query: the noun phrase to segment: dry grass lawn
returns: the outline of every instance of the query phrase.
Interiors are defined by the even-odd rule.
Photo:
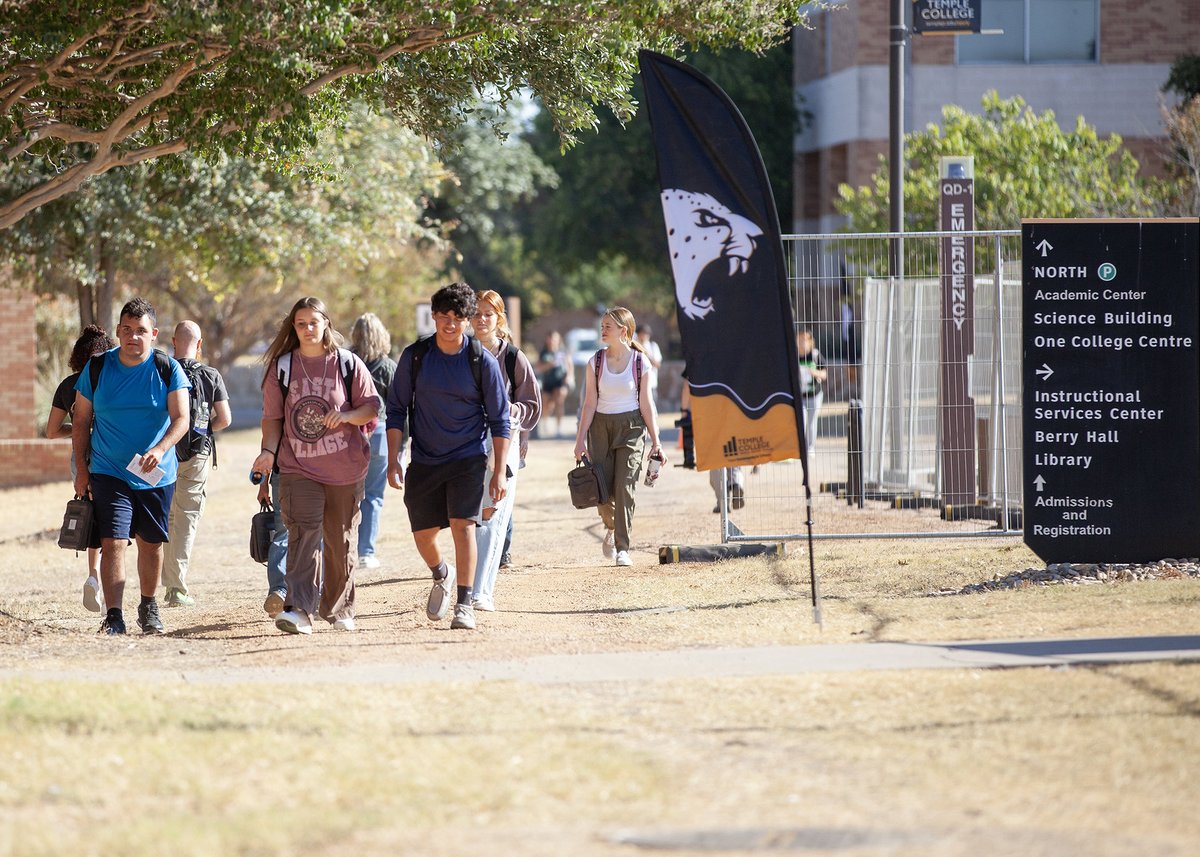
[[[596,519],[565,504],[568,442],[537,442],[518,490],[517,569],[500,576],[497,613],[481,615],[478,633],[453,633],[423,617],[428,578],[412,547],[398,494],[389,495],[380,550],[385,566],[359,576],[357,635],[319,630],[308,640],[280,636],[260,611],[266,576],[246,555],[248,522],[256,504],[245,476],[257,439],[246,432],[224,440],[191,576],[197,608],[164,611],[165,638],[97,638],[98,619],[77,604],[84,562],[54,547],[52,535],[70,488],[64,483],[0,495],[0,855],[214,855],[329,854],[564,855],[795,853],[857,855],[1192,855],[1200,838],[1200,666],[1191,662],[1044,669],[892,671],[603,682],[381,680],[371,669],[395,664],[458,665],[556,654],[679,650],[829,643],[1178,635],[1200,633],[1200,581],[1183,579],[928,597],[1039,563],[1021,544],[995,539],[818,542],[815,553],[825,595],[823,630],[810,621],[807,552],[796,545],[785,559],[658,566],[653,551],[660,544],[717,541],[706,476],[674,469],[640,497],[633,570],[602,563]],[[316,682],[330,667],[354,669],[352,680]],[[936,526],[920,512],[860,513],[912,516],[906,526]]]

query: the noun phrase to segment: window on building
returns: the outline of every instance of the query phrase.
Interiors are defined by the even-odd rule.
[[[1047,63],[1094,62],[1098,61],[1097,38],[1100,0],[984,0],[981,10],[981,27],[985,30],[1004,30],[1002,35],[973,35],[957,37],[958,62],[964,64],[995,63]]]

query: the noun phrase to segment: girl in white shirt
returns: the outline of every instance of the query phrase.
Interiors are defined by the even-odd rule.
[[[599,351],[589,360],[585,380],[584,400],[574,452],[577,460],[586,452],[609,485],[609,502],[597,508],[606,528],[602,549],[605,557],[614,560],[619,567],[633,565],[629,552],[636,486],[641,474],[645,434],[649,433],[651,444],[650,455],[666,461],[660,445],[655,408],[648,381],[649,363],[640,344],[636,341],[634,317],[626,308],[616,306],[605,313],[600,324],[601,338],[607,349]]]

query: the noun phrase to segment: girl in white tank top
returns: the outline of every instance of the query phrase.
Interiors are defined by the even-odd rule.
[[[626,308],[617,307],[606,311],[601,322],[601,338],[608,347],[606,353],[594,355],[589,364],[574,453],[577,460],[588,454],[608,486],[609,500],[597,508],[606,530],[601,546],[603,556],[619,566],[632,566],[630,551],[636,487],[642,467],[645,435],[649,435],[652,456],[665,464],[666,458],[661,449],[655,409],[646,383],[644,357],[642,383],[638,384],[637,362],[640,355],[634,343],[635,327],[633,316]],[[596,370],[597,359],[601,364],[598,378]],[[619,371],[611,371],[613,364],[621,367]]]
[[[623,413],[639,410],[638,389],[636,372],[639,356],[637,352],[631,351],[624,369],[616,374],[610,371],[610,362],[605,354],[594,355],[593,360],[601,360],[602,367],[599,379],[598,398],[596,409],[597,413],[612,414]]]

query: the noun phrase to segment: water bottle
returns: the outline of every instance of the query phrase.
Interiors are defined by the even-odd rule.
[[[661,454],[651,454],[648,459],[646,475],[644,481],[645,486],[652,487],[655,485],[661,469],[662,459]]]

